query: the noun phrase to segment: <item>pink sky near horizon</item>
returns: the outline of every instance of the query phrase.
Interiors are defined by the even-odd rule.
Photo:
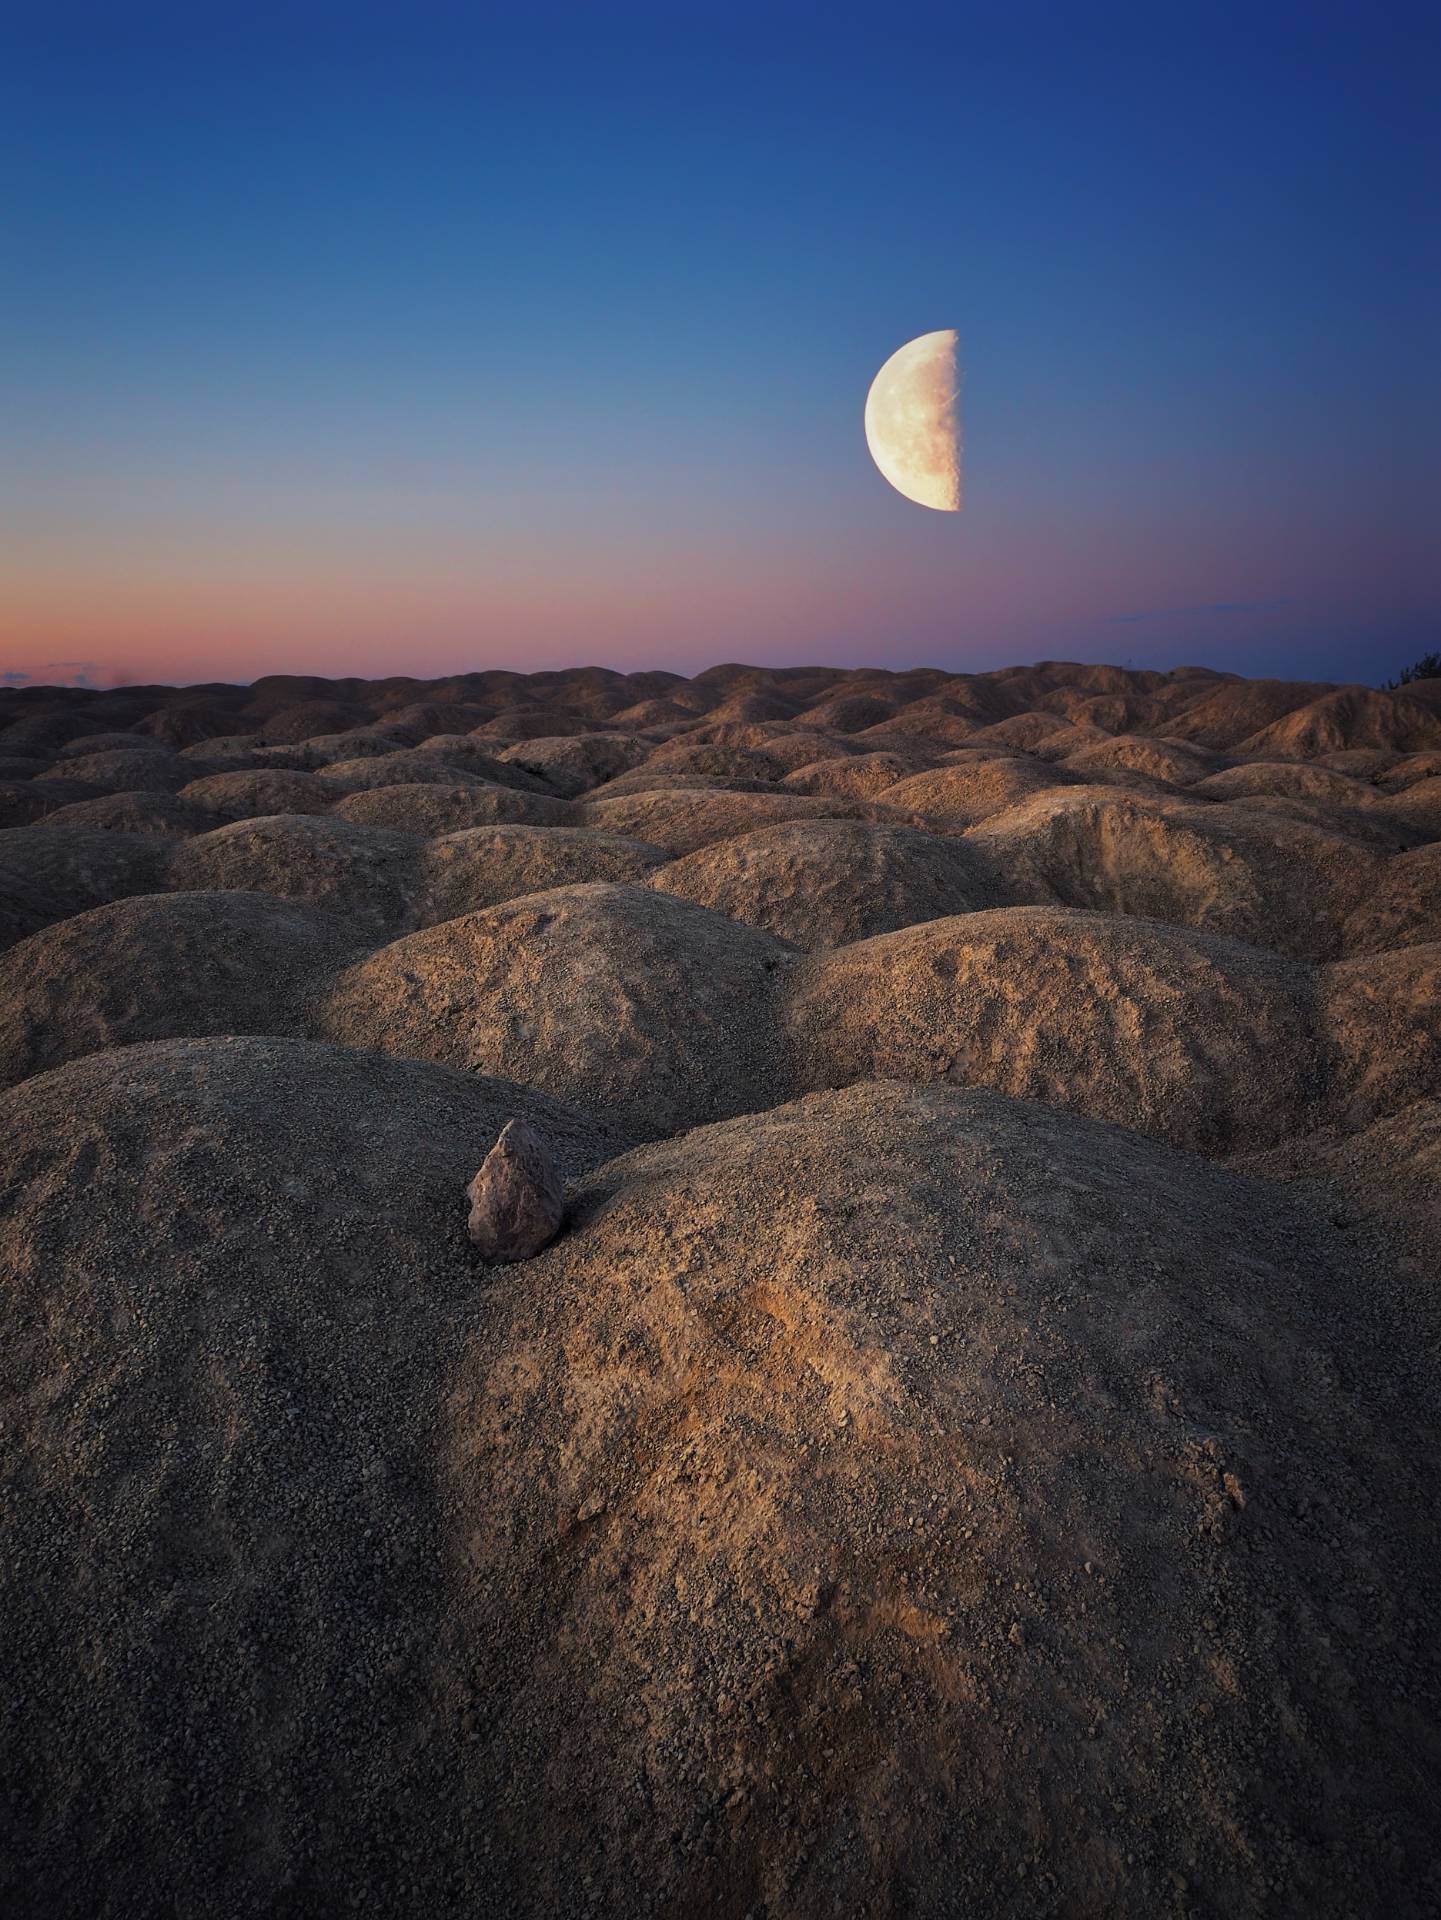
[[[383,538],[362,531],[298,528],[293,538],[197,538],[192,529],[67,543],[62,531],[13,557],[0,618],[0,675],[47,680],[82,675],[91,683],[246,681],[271,673],[435,677],[485,664],[539,669],[599,660],[625,669],[664,667],[688,673],[721,659],[982,669],[1045,656],[1108,659],[1158,667],[1199,661],[1243,672],[1288,669],[1303,677],[1345,677],[1303,658],[1294,637],[1309,626],[1354,657],[1353,676],[1365,665],[1364,628],[1386,604],[1387,530],[1377,527],[1305,528],[1307,599],[1288,590],[1295,576],[1242,514],[1215,517],[1192,551],[1163,523],[1104,526],[1081,514],[1026,528],[974,522],[949,542],[918,525],[909,544],[817,533],[757,540],[753,531],[666,538],[656,559],[634,538],[565,535],[563,560],[539,535],[511,537],[487,550],[442,528]]]

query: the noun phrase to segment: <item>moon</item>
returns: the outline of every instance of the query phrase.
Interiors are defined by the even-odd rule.
[[[868,448],[883,477],[906,498],[933,510],[955,512],[962,506],[960,402],[960,373],[957,363],[958,332],[950,328],[923,334],[903,345],[886,360],[872,382],[865,405],[864,428]]]

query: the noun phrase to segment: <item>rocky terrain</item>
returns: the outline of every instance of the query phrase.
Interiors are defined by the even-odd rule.
[[[1441,1884],[1441,682],[1393,691],[1049,663],[977,676],[722,666],[696,676],[602,671],[0,693],[0,1910],[30,1920],[332,1915],[903,1916],[1435,1916]],[[488,1259],[466,1231],[470,1200],[546,1153],[564,1187],[561,1231],[531,1259]],[[543,1241],[560,1201],[550,1186],[524,1217]]]

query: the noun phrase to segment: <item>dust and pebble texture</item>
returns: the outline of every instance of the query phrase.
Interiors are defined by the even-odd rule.
[[[272,767],[239,769],[210,774],[190,782],[181,788],[179,798],[206,810],[221,820],[258,818],[275,815],[321,814],[327,812],[337,796],[317,775],[302,770]]]
[[[658,868],[651,884],[774,934],[803,950],[842,946],[877,933],[994,904],[998,894],[987,870],[962,842],[937,838],[912,828],[850,820],[781,824],[718,842]]]
[[[1373,893],[1387,871],[1384,854],[1351,838],[1282,819],[1259,818],[1245,807],[1198,806],[1183,800],[1136,795],[1123,789],[1083,786],[1038,796],[983,822],[967,834],[967,842],[1011,888],[1012,897],[1153,918],[1224,934],[1300,959],[1323,962],[1340,956],[1347,918]]]
[[[657,848],[623,836],[571,828],[509,824],[490,827],[475,827],[433,838],[423,852],[409,914],[412,926],[425,927],[522,895],[586,881],[642,881],[667,863],[667,855]]]
[[[503,824],[553,826],[570,824],[574,816],[570,805],[557,797],[521,792],[479,780],[468,785],[398,784],[352,793],[333,803],[332,815],[362,824],[394,828],[428,837],[444,835],[474,827]]]
[[[604,788],[588,798],[582,808],[586,823],[606,832],[630,836],[657,845],[676,857],[691,853],[712,842],[785,821],[842,817],[857,810],[852,804],[783,791],[750,793],[664,787],[652,790],[608,797]]]
[[[360,944],[353,926],[321,910],[250,892],[143,895],[92,909],[49,926],[0,955],[0,1085],[8,1086],[67,1060],[144,1040],[203,1034],[283,1034],[304,1031],[314,994],[352,958]]]
[[[455,1573],[468,1597],[450,1626],[488,1771],[504,1784],[493,1828],[506,1910],[724,1914],[1427,1912],[1438,1891],[1426,1783],[1434,1778],[1433,1514],[1407,1513],[1435,1472],[1412,1448],[1415,1385],[1403,1358],[1347,1319],[1344,1257],[1306,1216],[1269,1191],[1118,1133],[998,1096],[870,1085],[664,1143],[600,1170],[573,1195],[574,1226],[549,1254],[505,1278],[449,1401],[443,1465],[460,1540]],[[1356,1372],[1378,1362],[1375,1398]]]
[[[377,933],[402,930],[407,922],[421,840],[415,835],[320,814],[281,815],[236,821],[185,843],[172,857],[168,874],[169,886],[180,891],[237,891],[267,894],[324,908]]]
[[[1343,950],[1346,957],[1387,951],[1396,947],[1441,942],[1441,843],[1433,843],[1396,856],[1387,865],[1378,884],[1348,916],[1343,927]]]
[[[25,1917],[479,1913],[710,1916],[1431,1914],[1441,1906],[1425,1812],[1441,1800],[1436,1655],[1441,1053],[1439,684],[1373,690],[1049,662],[982,675],[723,665],[698,675],[482,671],[429,683],[272,676],[249,687],[0,690],[0,1150],[0,1683],[0,1905]],[[531,1126],[568,1186],[560,1236],[514,1268],[487,1264],[466,1236],[466,1188],[509,1120]]]
[[[815,956],[786,981],[784,1017],[798,1083],[820,1088],[879,1078],[980,1085],[1124,1125],[1200,1152],[1224,1152],[1246,1142],[1264,1146],[1303,1128],[1323,1089],[1323,1049],[1309,971],[1235,942],[1117,916],[1034,908],[977,912],[921,924]]]
[[[312,1028],[332,1040],[517,1078],[646,1136],[660,1135],[771,1103],[787,1082],[776,1000],[777,979],[796,956],[784,943],[691,903],[632,885],[588,883],[527,895],[408,936],[357,962],[334,981]]]

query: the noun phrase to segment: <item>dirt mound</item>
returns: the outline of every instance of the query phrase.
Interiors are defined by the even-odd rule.
[[[259,893],[316,906],[346,917],[376,936],[403,927],[416,885],[423,843],[417,836],[330,817],[284,814],[234,822],[185,843],[172,857],[168,883],[174,890]]]
[[[1346,958],[1378,953],[1400,947],[1441,942],[1441,841],[1395,857],[1387,863],[1375,886],[1348,917],[1343,928],[1342,945]]]
[[[574,818],[571,806],[561,799],[481,782],[462,785],[402,784],[353,792],[335,801],[331,816],[363,824],[392,828],[429,837],[478,826],[513,823],[540,826],[566,825]]]
[[[572,1173],[602,1151],[598,1130],[543,1097],[474,1075],[295,1042],[222,1039],[137,1047],[71,1065],[0,1101],[0,1242],[6,1418],[0,1439],[1,1589],[7,1656],[26,1676],[6,1711],[7,1807],[1,1887],[15,1916],[332,1911],[341,1882],[394,1911],[417,1913],[399,1864],[433,1817],[443,1830],[474,1797],[476,1754],[447,1708],[444,1753],[463,1760],[471,1783],[441,1805],[418,1767],[449,1546],[437,1508],[436,1420],[485,1290],[456,1198],[507,1117],[524,1115]],[[422,1789],[415,1814],[400,1812],[411,1788]]]
[[[126,792],[99,796],[58,808],[43,817],[49,826],[182,838],[212,829],[216,821],[213,811],[170,793]]]
[[[1355,685],[1338,689],[1293,711],[1248,737],[1241,745],[1244,752],[1282,759],[1304,759],[1348,748],[1369,747],[1411,752],[1441,747],[1441,715],[1430,712],[1423,704]]]
[[[1236,747],[1287,715],[1335,690],[1327,683],[1299,683],[1271,680],[1229,680],[1204,692],[1201,699],[1168,718],[1166,729],[1169,736],[1219,750]]]
[[[1388,799],[1385,810],[1388,820],[1419,838],[1429,840],[1441,838],[1441,775],[1430,775],[1411,783]]]
[[[362,708],[342,702],[320,699],[285,706],[271,712],[262,720],[261,737],[267,744],[287,745],[367,725],[370,717]]]
[[[593,730],[593,722],[555,707],[528,704],[504,708],[472,732],[479,741],[520,741],[535,738],[587,733]]]
[[[48,775],[42,779],[26,778],[22,780],[0,782],[0,830],[35,822],[64,807],[99,796],[100,790],[90,782]]]
[[[1292,762],[1257,761],[1218,771],[1199,781],[1193,790],[1196,795],[1221,801],[1254,796],[1298,798],[1338,810],[1363,811],[1376,801],[1375,789],[1364,781],[1334,770]]]
[[[132,752],[152,750],[148,741],[138,738],[134,733],[117,731],[85,735],[57,747],[53,755],[53,762],[59,767],[80,757],[88,758],[114,752]]]
[[[359,962],[336,982],[317,1029],[335,1041],[512,1076],[592,1112],[604,1113],[638,1136],[652,1136],[765,1104],[774,1097],[780,1054],[773,1013],[776,981],[790,951],[768,936],[683,901],[638,887],[596,883],[529,895],[410,935]]]
[[[631,733],[618,733],[584,734],[531,740],[503,749],[501,760],[519,766],[543,779],[551,790],[565,797],[575,797],[640,764],[653,751],[655,743]]]
[[[1419,1099],[1434,1099],[1441,1084],[1441,945],[1433,943],[1352,959],[1326,969],[1321,980],[1329,1068],[1331,1109],[1348,1130],[1364,1126],[1380,1115],[1394,1113]]]
[[[877,693],[839,693],[809,709],[805,717],[809,725],[845,734],[855,733],[873,726],[884,724],[896,711],[896,702]]]
[[[322,979],[338,971],[356,953],[356,932],[336,917],[261,893],[184,893],[133,897],[93,909],[44,929],[0,956],[0,1084],[8,1085],[74,1058],[143,1040],[210,1034],[287,1034],[303,1030],[307,1005]]]
[[[32,780],[36,775],[48,771],[48,761],[12,754],[0,754],[0,782],[19,782]]]
[[[889,789],[918,771],[915,756],[889,752],[871,752],[829,759],[804,766],[787,775],[783,783],[787,790],[821,796],[832,796],[847,800],[866,801],[877,799]]]
[[[522,768],[506,765],[489,753],[473,751],[466,755],[465,767],[435,753],[420,748],[332,763],[324,767],[320,776],[334,797],[388,786],[424,784],[461,785],[480,780],[527,791],[542,791],[543,783]]]
[[[431,840],[421,855],[410,917],[413,926],[424,927],[523,895],[584,882],[642,881],[667,861],[665,853],[638,840],[571,828],[499,825],[456,832]]]
[[[603,831],[643,840],[679,857],[714,842],[754,831],[761,827],[795,820],[845,817],[855,810],[851,803],[784,792],[767,793],[727,792],[722,790],[665,788],[622,795],[599,795],[580,804],[585,823]]]
[[[644,700],[618,712],[614,717],[615,724],[622,728],[651,730],[691,724],[695,718],[695,711],[672,700],[662,698]]]
[[[1141,916],[1221,933],[1301,959],[1326,960],[1340,955],[1343,923],[1374,887],[1384,869],[1384,855],[1351,839],[1274,818],[1259,819],[1243,810],[1139,797],[1118,789],[1083,788],[1045,794],[986,822],[966,836],[1012,898]]]
[[[1180,743],[1139,735],[1127,734],[1094,742],[1066,757],[1062,765],[1090,779],[1106,779],[1121,771],[1139,774],[1176,788],[1190,787],[1216,772],[1216,756]]]
[[[59,781],[77,780],[85,782],[93,792],[160,791],[177,791],[191,778],[191,770],[172,751],[133,745],[124,748],[79,755],[57,763],[55,773]],[[51,774],[36,776],[39,782],[49,781]]]
[[[158,891],[167,884],[166,871],[172,848],[165,840],[151,835],[53,824],[53,816],[41,824],[11,829],[0,836],[0,894],[17,892],[43,898],[60,907],[59,918],[132,895]]]
[[[1067,724],[1057,715],[1031,710],[1010,716],[978,730],[973,737],[975,744],[1001,745],[1028,752],[1034,750],[1047,739],[1069,731]]]
[[[201,807],[214,816],[239,820],[278,814],[319,814],[327,812],[337,797],[336,790],[313,773],[290,769],[259,768],[223,772],[192,781],[181,789],[180,797],[191,805]]]
[[[7,866],[0,850],[0,951],[11,947],[47,926],[65,917],[72,910],[68,902],[47,892],[23,873]]]
[[[1299,1128],[1322,1087],[1308,971],[1240,944],[1145,921],[1059,909],[1013,908],[932,921],[814,957],[792,973],[785,1014],[796,1053],[798,1084],[819,1088],[887,1078],[984,1086],[1135,1129],[1197,1151],[1219,1153],[1247,1143],[1267,1144]]]
[[[689,734],[655,747],[636,770],[648,775],[701,774],[760,783],[778,782],[787,770],[782,761],[763,750],[696,740]]]
[[[1376,784],[1389,793],[1400,793],[1426,779],[1441,776],[1441,752],[1428,752],[1390,758],[1388,764],[1378,775]]]
[[[1075,782],[1076,776],[1063,769],[1020,757],[989,757],[935,767],[902,780],[884,792],[884,804],[925,818],[962,826],[971,825],[1010,808],[1036,792]]]
[[[652,755],[652,764],[671,763],[679,746],[691,743],[737,748],[755,753],[781,776],[818,760],[845,758],[860,751],[848,738],[812,727],[808,713],[792,726],[775,723],[744,725],[733,723],[709,723],[691,730],[683,740],[677,740]]]
[[[575,1228],[535,1265],[497,1278],[477,1343],[447,1405],[445,1505],[469,1546],[473,1599],[445,1642],[465,1659],[485,1773],[507,1783],[494,1823],[499,1901],[510,1912],[554,1912],[582,1884],[601,1910],[691,1913],[1169,1913],[1184,1862],[1187,1910],[1257,1914],[1257,1857],[1302,1911],[1339,1915],[1410,1894],[1427,1872],[1436,1744],[1422,1733],[1434,1651],[1413,1623],[1433,1539],[1432,1464],[1336,1365],[1348,1284],[1344,1250],[1259,1186],[1102,1127],[986,1095],[879,1085],[818,1098],[643,1150],[599,1170],[578,1190]],[[1327,1819],[1304,1811],[1325,1782]]]
[[[810,821],[782,824],[713,844],[659,869],[652,885],[771,933],[804,950],[823,950],[922,921],[998,904],[992,879],[964,844],[903,827],[854,821]]]

